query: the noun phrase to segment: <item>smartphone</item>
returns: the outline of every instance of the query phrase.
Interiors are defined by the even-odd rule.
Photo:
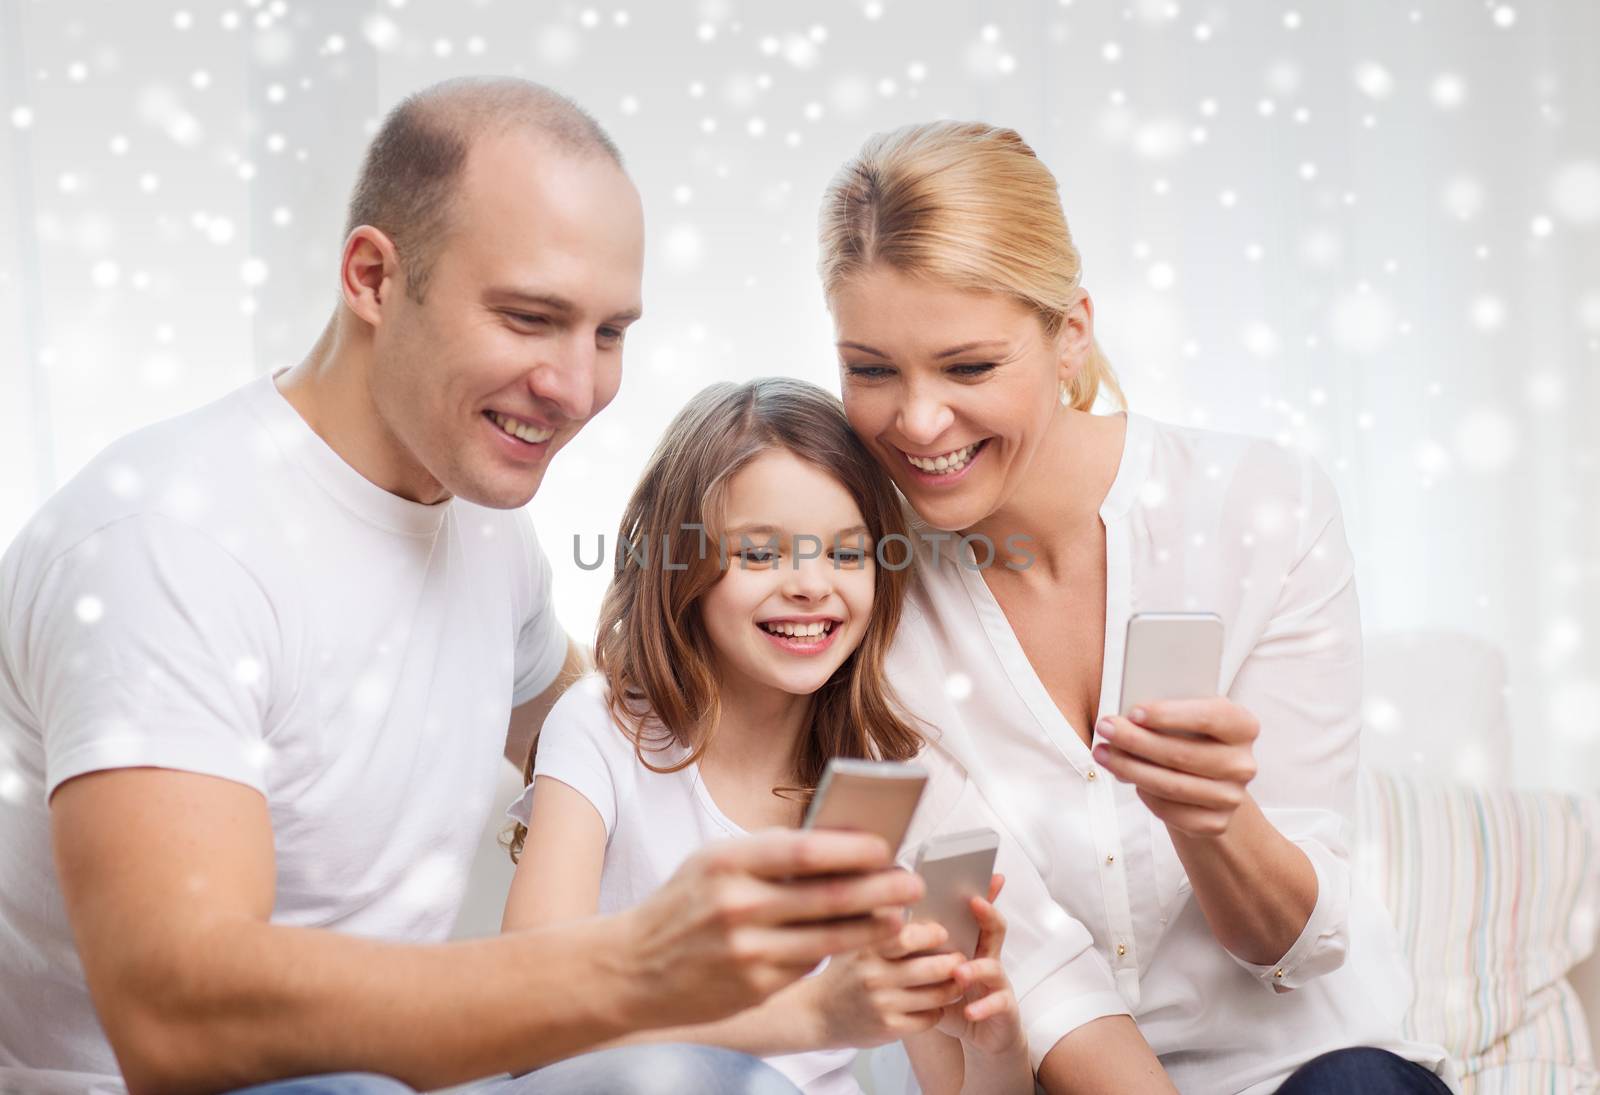
[[[827,765],[802,822],[802,828],[864,831],[882,836],[893,853],[898,853],[928,779],[927,769],[913,763],[833,758]]]
[[[1140,703],[1169,699],[1211,698],[1219,694],[1224,628],[1220,616],[1207,612],[1155,612],[1134,614],[1128,621],[1118,713],[1125,717]],[[1182,734],[1191,738],[1203,735]]]
[[[926,884],[925,897],[909,911],[909,920],[933,920],[944,927],[950,936],[944,951],[961,953],[970,958],[974,957],[980,928],[969,904],[972,896],[987,898],[1000,838],[994,829],[981,828],[933,837],[922,846],[914,867]]]

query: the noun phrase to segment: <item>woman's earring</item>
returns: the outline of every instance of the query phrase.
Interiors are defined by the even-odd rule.
[[[1062,407],[1070,407],[1072,404],[1072,399],[1067,382],[1061,381],[1059,387],[1059,402]]]

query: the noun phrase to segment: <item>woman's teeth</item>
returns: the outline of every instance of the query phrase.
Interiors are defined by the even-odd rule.
[[[554,433],[554,429],[538,429],[501,414],[491,411],[488,416],[502,431],[526,442],[535,444],[550,440]]]
[[[759,624],[761,628],[772,634],[800,640],[817,641],[829,633],[835,625],[833,621],[820,621],[809,623],[772,622]]]
[[[926,458],[905,454],[908,461],[917,469],[929,474],[948,474],[958,471],[968,463],[982,442],[978,442],[957,450],[932,458]]]

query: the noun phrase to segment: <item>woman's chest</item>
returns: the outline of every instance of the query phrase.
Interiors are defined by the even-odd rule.
[[[1041,584],[1000,577],[988,578],[990,589],[1029,664],[1055,706],[1082,740],[1088,745],[1100,702],[1106,626],[1104,552],[1098,565],[1070,588],[1046,587]]]

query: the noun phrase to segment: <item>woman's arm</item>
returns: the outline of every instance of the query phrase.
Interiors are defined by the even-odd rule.
[[[1175,1095],[1176,1090],[1130,1016],[1104,1016],[1080,1026],[1056,1043],[1045,1056],[1038,1071],[1038,1083],[1050,1095]]]
[[[1270,614],[1222,698],[1150,703],[1130,719],[1111,719],[1095,757],[1118,777],[1136,784],[1143,802],[1165,822],[1206,919],[1220,943],[1262,982],[1283,991],[1342,965],[1347,945],[1350,869],[1346,833],[1353,816],[1361,718],[1361,627],[1351,558],[1333,486],[1308,458],[1297,465],[1301,488],[1291,507],[1300,517],[1294,542],[1286,547],[1281,578],[1273,580]],[[1197,741],[1160,732],[1170,728],[1198,732]]]
[[[1096,733],[1107,745],[1096,745],[1095,757],[1119,778],[1134,783],[1143,802],[1165,823],[1200,907],[1220,944],[1242,960],[1259,966],[1275,962],[1288,952],[1301,935],[1318,901],[1317,876],[1308,855],[1275,828],[1245,788],[1256,772],[1250,747],[1256,735],[1255,719],[1247,710],[1225,699],[1154,703],[1133,712],[1134,720],[1105,718]],[[1207,741],[1197,741],[1162,732],[1167,728],[1207,734]]]

